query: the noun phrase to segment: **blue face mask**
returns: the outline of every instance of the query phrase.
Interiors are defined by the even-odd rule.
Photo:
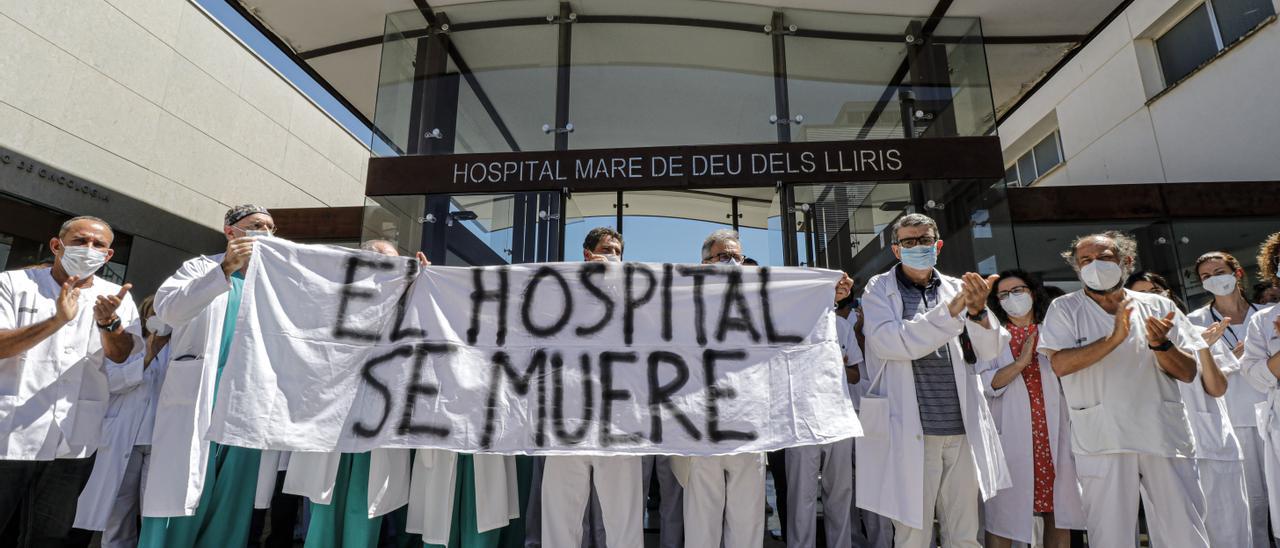
[[[937,245],[919,245],[911,248],[902,248],[900,251],[902,263],[907,267],[918,270],[924,270],[931,269],[936,265],[937,259]]]

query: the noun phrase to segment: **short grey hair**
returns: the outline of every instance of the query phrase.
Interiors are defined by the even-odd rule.
[[[737,243],[741,246],[741,242],[738,232],[731,229],[718,229],[707,236],[702,245],[701,252],[702,261],[710,258],[711,249],[718,243],[731,241]]]
[[[1111,230],[1103,232],[1090,234],[1077,237],[1071,243],[1069,249],[1059,254],[1065,262],[1078,272],[1080,269],[1076,255],[1076,251],[1081,244],[1096,239],[1103,239],[1111,241],[1111,248],[1120,259],[1120,264],[1126,277],[1136,268],[1138,255],[1138,248],[1136,239],[1129,234],[1121,231]]]
[[[898,241],[898,233],[901,228],[909,227],[927,226],[936,239],[939,235],[937,223],[930,217],[926,215],[918,213],[910,213],[899,218],[892,226],[892,242],[896,244]]]
[[[97,223],[102,225],[106,228],[109,235],[114,239],[114,233],[112,228],[109,223],[102,219],[94,216],[83,215],[74,217],[62,223],[59,229],[58,234],[59,239],[65,237],[75,223],[83,221]]]

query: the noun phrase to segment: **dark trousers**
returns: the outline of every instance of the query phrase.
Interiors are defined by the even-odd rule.
[[[768,452],[766,458],[767,468],[774,481],[776,508],[779,520],[782,538],[786,539],[787,527],[787,492],[788,486],[786,472],[785,450]]]
[[[294,544],[294,530],[298,520],[302,497],[283,493],[282,489],[284,484],[285,472],[278,472],[270,508],[262,510],[254,510],[251,526],[249,546],[253,547],[274,548],[292,548]],[[268,518],[270,523],[270,527],[264,540],[263,534]]]
[[[88,545],[92,535],[89,531],[72,529],[79,495],[83,489],[93,468],[93,457],[78,459],[58,459],[50,461],[24,461],[0,460],[0,532],[0,545],[22,548],[33,547],[83,547]]]

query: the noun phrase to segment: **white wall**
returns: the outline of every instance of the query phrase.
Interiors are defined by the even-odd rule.
[[[1165,0],[1136,0],[1016,111],[998,127],[1007,166],[1055,128],[1055,118],[1066,162],[1036,185],[1074,185],[1165,182],[1280,180],[1280,164],[1273,158],[1280,145],[1280,109],[1275,107],[1276,90],[1280,88],[1280,71],[1275,70],[1280,53],[1280,24],[1270,23],[1170,89],[1163,91],[1151,41],[1200,2]]]
[[[222,215],[231,204],[254,202],[271,208],[362,205],[368,150],[197,6],[186,0],[0,0],[0,144],[211,228],[220,228]]]

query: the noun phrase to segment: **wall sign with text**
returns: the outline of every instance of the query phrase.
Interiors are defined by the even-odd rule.
[[[568,189],[582,191],[654,188],[697,188],[747,186],[770,186],[780,183],[803,183],[950,179],[1001,178],[1004,174],[998,137],[962,137],[956,138],[879,140],[692,146],[387,157],[370,159],[367,195],[532,191]]]

